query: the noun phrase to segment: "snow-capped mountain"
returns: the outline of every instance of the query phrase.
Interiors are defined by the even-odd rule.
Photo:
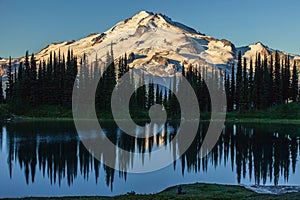
[[[271,49],[260,42],[256,42],[258,43],[247,45],[249,46],[245,46],[237,48],[237,52],[241,51],[241,54],[248,60],[252,59],[254,62],[257,53],[260,53],[262,57],[271,55],[274,50],[272,49]]]
[[[50,44],[36,55],[36,59],[47,59],[51,51],[66,53],[68,49],[72,49],[75,55],[80,55],[87,54],[90,60],[95,60],[96,54],[98,59],[104,59],[112,44],[115,58],[125,54],[129,55],[132,51],[136,58],[130,65],[136,68],[144,68],[147,72],[160,74],[162,76],[168,76],[180,68],[183,62],[192,63],[217,65],[219,67],[223,67],[234,60],[235,56],[235,47],[230,41],[224,40],[219,40],[209,36],[200,33],[178,22],[174,22],[169,18],[162,14],[157,14],[143,11],[130,18],[118,23],[107,31],[101,34],[92,34],[78,41],[65,42]],[[162,58],[167,58],[166,62],[160,63],[156,60],[165,60]]]
[[[251,58],[254,63],[257,54],[260,53],[260,54],[262,58],[267,58],[270,62],[271,55],[274,56],[275,56],[275,52],[277,51],[265,45],[260,42],[257,42],[257,43],[242,47],[236,48],[236,56],[240,50],[243,57],[247,59],[248,63],[249,62]],[[299,64],[300,59],[299,55],[292,54],[288,54],[284,52],[280,51],[277,50],[278,53],[282,60],[285,56],[289,55],[290,59],[298,61],[297,62],[297,66],[299,67],[300,62]]]
[[[99,34],[91,34],[84,38],[77,41],[67,41],[59,43],[54,43],[49,45],[40,51],[35,57],[39,60],[48,59],[51,51],[57,53],[66,54],[68,49],[72,49],[75,55],[81,56],[85,53],[88,57],[90,61],[94,61],[97,55],[97,60],[105,62],[105,57],[108,51],[110,51],[112,44],[115,58],[127,54],[134,53],[134,59],[130,64],[131,67],[140,68],[151,74],[157,74],[161,76],[168,76],[174,74],[177,70],[181,68],[183,63],[188,63],[196,65],[204,65],[217,67],[223,69],[229,69],[231,63],[236,62],[237,52],[241,51],[243,56],[249,59],[254,58],[257,52],[268,56],[274,51],[261,43],[252,44],[248,46],[237,48],[230,41],[222,39],[222,40],[207,36],[197,31],[178,22],[174,22],[168,17],[162,14],[155,14],[150,12],[142,11],[132,17],[118,23],[110,29],[103,33]],[[299,60],[300,57],[293,56]]]

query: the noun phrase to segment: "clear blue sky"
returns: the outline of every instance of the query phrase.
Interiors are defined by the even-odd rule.
[[[37,0],[0,0],[0,56],[5,57],[11,56],[16,57],[23,56],[26,50],[36,53],[48,44],[66,40],[79,39],[91,33],[100,33],[105,31],[119,21],[127,18],[142,10],[164,13],[175,21],[183,23],[201,32],[215,37],[220,39],[224,38],[230,40],[237,46],[241,46],[260,41],[273,48],[282,50],[291,53],[300,53],[300,0],[253,0],[249,1],[237,0],[150,0],[79,0],[53,0],[49,1]]]

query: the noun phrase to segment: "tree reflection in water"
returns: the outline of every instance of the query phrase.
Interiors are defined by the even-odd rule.
[[[209,167],[220,167],[230,165],[232,170],[236,172],[237,182],[241,183],[242,179],[248,178],[250,181],[254,178],[255,184],[265,184],[268,180],[277,186],[280,177],[283,177],[285,181],[289,181],[290,169],[295,173],[296,165],[299,149],[299,139],[300,127],[297,126],[245,124],[227,124],[224,131],[212,152],[207,156],[203,158],[199,158],[198,154],[206,131],[208,127],[208,123],[201,123],[199,127],[199,131],[190,148],[184,153],[180,160],[174,161],[174,171],[181,170],[176,168],[176,162],[180,162],[182,176],[186,173],[206,173]],[[51,185],[56,184],[61,185],[62,180],[66,179],[69,186],[75,181],[79,173],[83,176],[85,180],[89,180],[89,176],[92,172],[95,176],[95,182],[98,183],[102,166],[105,173],[106,184],[113,189],[114,178],[116,173],[122,178],[127,179],[127,172],[117,172],[110,167],[104,166],[91,155],[81,143],[78,137],[73,123],[69,122],[44,122],[40,123],[12,123],[4,125],[3,131],[6,131],[6,141],[0,131],[0,150],[3,151],[3,143],[6,143],[7,153],[7,160],[10,178],[13,176],[13,165],[18,166],[24,172],[24,176],[28,185],[34,182],[36,173],[41,173],[43,177],[49,179]],[[111,141],[123,149],[132,152],[151,152],[160,147],[164,146],[172,140],[178,129],[179,125],[175,123],[168,123],[160,133],[153,137],[142,139],[137,139],[123,133],[114,124],[107,124],[105,128],[105,134]],[[114,155],[119,155],[118,159],[122,159],[126,167],[131,167],[134,163],[134,158],[124,158],[116,152],[110,152]],[[174,158],[177,151],[181,151],[180,141],[176,141],[170,151],[173,151]],[[145,158],[141,157],[141,161]]]

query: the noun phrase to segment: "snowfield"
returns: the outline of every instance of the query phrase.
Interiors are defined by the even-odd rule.
[[[198,66],[204,65],[230,71],[231,63],[236,63],[237,51],[242,51],[242,54],[249,60],[250,58],[254,59],[257,52],[268,56],[274,51],[261,43],[253,44],[245,47],[237,48],[228,40],[220,40],[200,33],[195,30],[180,23],[174,22],[168,17],[162,14],[155,14],[150,12],[142,11],[132,17],[118,23],[110,29],[101,34],[91,34],[84,38],[77,41],[67,41],[59,43],[50,44],[39,52],[35,57],[39,60],[47,60],[51,52],[67,54],[68,49],[72,49],[74,54],[80,57],[85,53],[88,57],[90,63],[97,59],[101,63],[106,63],[106,56],[112,45],[115,59],[126,54],[134,53],[135,59],[130,63],[130,67],[141,69],[150,74],[164,76],[171,76],[182,68],[183,63],[187,63],[184,66],[191,64]],[[294,58],[299,59],[300,57],[295,55]]]

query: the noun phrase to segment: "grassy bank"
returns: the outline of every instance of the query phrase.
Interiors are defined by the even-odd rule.
[[[227,113],[227,119],[279,119],[292,120],[299,119],[300,121],[300,103],[296,102],[298,103],[293,103],[280,105],[276,105],[270,108],[260,110],[246,111],[242,111],[238,112],[236,111]]]
[[[124,195],[112,197],[100,197],[102,196],[94,197],[71,197],[49,198],[25,198],[28,199],[57,199],[72,200],[76,199],[87,200],[132,200],[138,200],[142,199],[146,200],[159,199],[165,200],[163,199],[193,199],[197,200],[202,199],[251,199],[263,199],[267,200],[276,199],[300,199],[300,192],[294,193],[289,193],[277,195],[265,194],[258,194],[245,188],[241,186],[232,186],[226,185],[208,184],[197,183],[195,184],[183,185],[182,187],[185,194],[177,195],[177,186],[171,187],[163,191],[156,194],[143,195],[139,194],[134,194],[132,193]]]
[[[232,112],[227,112],[226,117],[226,122],[240,122],[263,123],[281,123],[296,124],[300,124],[300,103],[291,103],[289,104],[281,105],[266,109],[262,110],[247,111],[241,112],[236,111]],[[59,106],[47,105],[43,106],[39,106],[20,112],[12,108],[8,105],[0,105],[0,120],[12,119],[26,121],[40,121],[59,120],[61,121],[66,120],[70,121],[73,117],[72,114],[72,110]],[[137,122],[140,121],[149,121],[148,115],[145,111],[136,116],[133,120]],[[100,121],[111,120],[113,117],[108,113],[102,113],[98,116]],[[201,113],[201,119],[206,120],[210,119],[210,113]]]

